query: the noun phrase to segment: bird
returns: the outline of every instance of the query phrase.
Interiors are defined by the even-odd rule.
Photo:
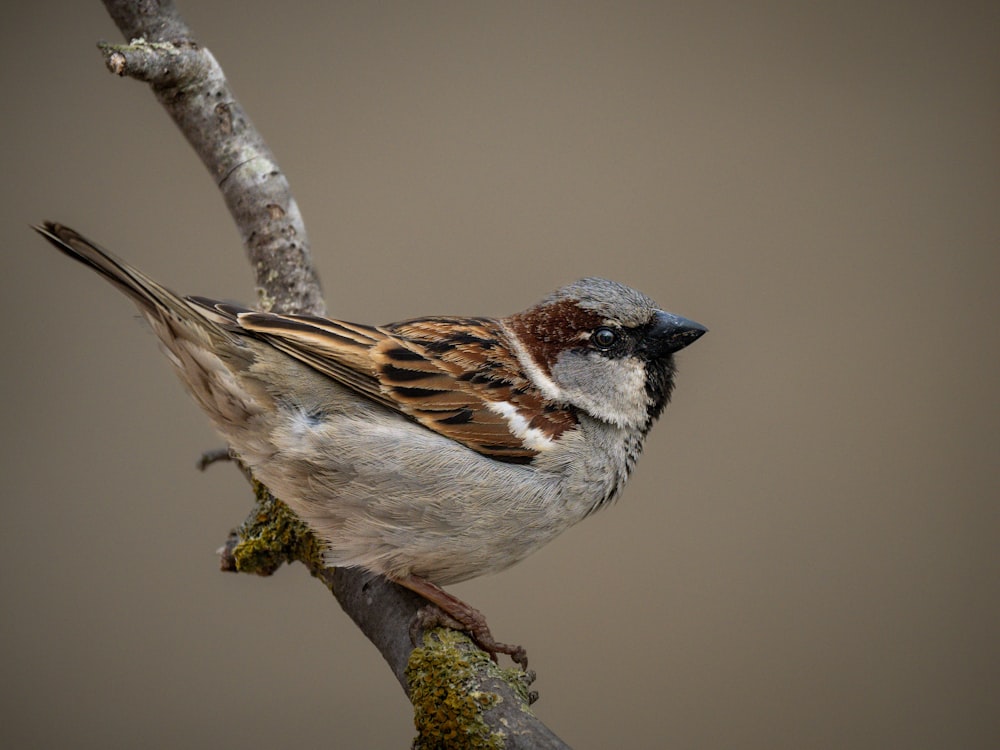
[[[495,641],[483,615],[442,587],[506,569],[596,511],[609,505],[621,492],[638,459],[647,433],[666,407],[675,384],[675,354],[707,333],[703,325],[663,310],[646,295],[620,283],[591,276],[563,286],[533,306],[503,318],[432,316],[373,326],[311,315],[264,312],[211,298],[176,294],[67,226],[46,221],[33,228],[63,253],[91,268],[132,299],[152,329],[179,378],[242,464],[312,530],[324,547],[324,564],[365,569],[413,590],[433,605],[446,623],[464,630],[494,659],[502,652],[526,668],[525,649]]]

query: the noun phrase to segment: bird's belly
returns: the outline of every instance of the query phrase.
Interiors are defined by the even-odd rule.
[[[416,574],[443,585],[502,570],[513,565],[582,518],[604,490],[594,489],[595,498],[579,497],[580,491],[567,493],[564,473],[490,459],[409,421],[379,416],[375,418],[342,418],[312,425],[302,424],[273,431],[273,445],[247,459],[258,477],[325,541],[330,565],[355,566],[393,577]]]

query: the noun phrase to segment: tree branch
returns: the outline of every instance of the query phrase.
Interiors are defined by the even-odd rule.
[[[254,481],[257,503],[243,525],[231,534],[220,556],[223,570],[270,575],[284,562],[300,561],[335,595],[342,607],[380,651],[413,703],[419,734],[414,747],[491,747],[501,743],[508,748],[566,748],[565,744],[534,717],[527,706],[535,696],[527,690],[531,676],[517,670],[501,670],[464,635],[440,629],[418,635],[421,645],[415,649],[410,630],[423,600],[414,593],[362,570],[324,568],[319,543],[305,526],[261,485]],[[171,0],[105,0],[106,9],[130,44],[99,44],[108,68],[113,73],[146,82],[212,174],[239,229],[256,278],[261,309],[325,315],[318,277],[313,267],[305,227],[287,181],[265,143],[230,90],[221,67],[208,50],[197,43]]]
[[[326,314],[318,277],[313,267],[305,226],[286,179],[271,152],[230,89],[220,66],[208,50],[198,45],[177,12],[171,0],[105,0],[108,12],[130,43],[125,45],[99,44],[110,72],[149,83],[157,98],[213,176],[236,223],[254,271],[262,309],[293,313]]]

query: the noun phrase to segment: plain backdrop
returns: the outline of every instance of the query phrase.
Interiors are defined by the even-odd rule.
[[[1000,11],[990,2],[244,2],[181,3],[184,16],[226,69],[232,85],[287,173],[306,220],[331,313],[352,321],[385,322],[423,314],[509,314],[580,275],[604,275],[641,288],[668,309],[705,323],[712,332],[680,356],[678,389],[622,499],[510,571],[453,588],[485,612],[498,638],[524,644],[538,673],[538,714],[575,748],[998,748],[998,545],[1000,153]],[[253,302],[252,278],[216,187],[144,85],[106,73],[94,42],[120,39],[99,2],[9,3],[2,32],[2,183],[3,509],[0,527],[0,746],[12,748],[407,747],[413,732],[409,705],[375,650],[300,566],[266,579],[218,573],[214,551],[249,508],[248,486],[232,466],[196,472],[197,455],[220,444],[123,297],[35,237],[27,225],[48,218],[73,225],[177,290]]]

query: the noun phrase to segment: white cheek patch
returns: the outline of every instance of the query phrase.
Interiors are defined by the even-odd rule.
[[[487,402],[487,407],[492,411],[505,419],[512,433],[521,440],[526,448],[537,451],[545,451],[554,446],[554,440],[541,429],[531,427],[529,423],[514,405],[506,401]]]
[[[644,364],[634,359],[625,360],[626,364],[623,368],[624,372],[619,389],[629,394],[641,394],[644,407],[648,401],[645,388],[647,374]]]
[[[608,359],[594,352],[586,355],[564,353],[553,368],[553,373],[563,385],[568,402],[601,420],[622,427],[642,426],[648,419],[649,398],[646,392],[646,371],[643,363],[633,358]]]
[[[587,408],[593,415],[611,423],[623,426],[637,426],[643,424],[647,418],[649,399],[646,393],[646,372],[643,364],[633,359],[626,359],[607,364],[607,370],[603,373],[604,388],[597,399],[591,399],[591,405]]]

